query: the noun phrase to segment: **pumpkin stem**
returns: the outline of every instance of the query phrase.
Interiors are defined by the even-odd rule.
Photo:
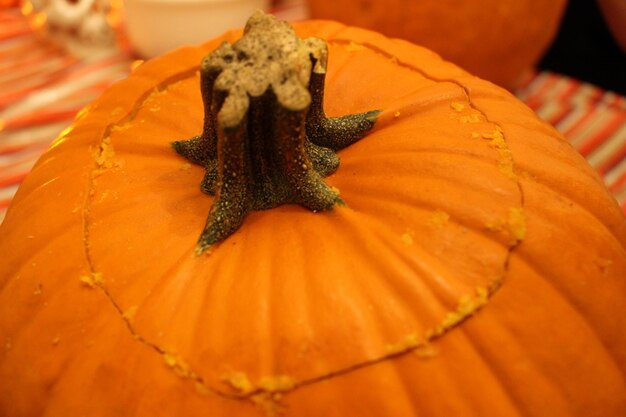
[[[373,127],[379,110],[334,118],[326,118],[323,108],[323,95],[328,50],[324,41],[314,38],[298,39],[290,25],[260,11],[249,18],[242,38],[233,44],[226,42],[203,59],[200,72],[202,97],[205,113],[202,133],[190,139],[172,142],[174,149],[190,161],[205,167],[206,173],[201,185],[202,191],[216,196],[197,246],[197,253],[202,253],[212,244],[222,241],[237,230],[251,210],[269,209],[282,204],[298,204],[314,211],[331,210],[335,204],[343,204],[342,198],[321,179],[337,170],[339,159],[335,152],[357,141]]]

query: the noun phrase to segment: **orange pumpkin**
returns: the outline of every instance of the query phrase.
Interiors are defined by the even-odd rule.
[[[378,31],[388,36],[402,38],[434,50],[444,58],[453,62],[474,74],[510,89],[515,87],[524,73],[536,64],[551,43],[558,29],[567,1],[563,0],[492,0],[477,2],[473,0],[450,1],[446,0],[389,0],[385,1],[369,0],[308,0],[311,17],[337,20],[345,23]]]
[[[171,141],[199,134],[203,121],[198,69],[201,58],[225,40],[233,42],[241,35],[236,30],[198,47],[186,47],[146,63],[87,108],[42,157],[19,190],[0,230],[0,415],[7,417],[45,416],[423,416],[623,416],[626,409],[626,221],[598,176],[559,134],[506,91],[474,77],[423,48],[337,23],[316,21],[294,25],[299,36],[326,38],[330,54],[326,79],[325,110],[331,116],[382,109],[377,122],[367,137],[340,151],[341,165],[325,182],[339,191],[347,206],[315,213],[293,204],[251,213],[236,232],[202,255],[195,255],[195,246],[213,199],[198,190],[205,169],[190,164],[171,149]]]

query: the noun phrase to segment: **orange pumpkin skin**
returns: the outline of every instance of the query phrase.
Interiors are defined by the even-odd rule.
[[[204,172],[173,153],[169,142],[196,134],[203,124],[197,70],[201,58],[225,39],[235,41],[238,31],[198,47],[182,49],[146,63],[92,104],[43,156],[20,189],[0,230],[0,415],[8,417],[43,416],[317,416],[622,416],[626,410],[626,221],[597,175],[561,136],[507,92],[466,73],[422,47],[332,22],[305,22],[295,26],[300,35],[327,38],[331,51],[326,86],[326,111],[332,115],[379,109],[384,110],[370,135],[342,151],[340,169],[326,180],[339,189],[347,205],[326,213],[312,213],[295,205],[251,213],[241,229],[206,255],[194,256],[194,247],[212,200],[197,189]]]
[[[510,89],[515,88],[525,72],[538,62],[556,35],[567,1],[563,0],[546,1],[542,0],[492,0],[478,3],[472,0],[453,1],[439,0],[392,0],[383,2],[374,0],[308,0],[310,13],[313,18],[332,19],[348,24],[378,31],[388,36],[402,38],[426,47],[438,53],[445,59],[453,62],[475,75]]]

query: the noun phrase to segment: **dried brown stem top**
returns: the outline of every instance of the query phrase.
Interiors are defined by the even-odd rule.
[[[311,97],[308,88],[312,70],[317,73],[325,73],[327,48],[323,41],[315,38],[299,39],[292,28],[288,24],[258,10],[249,20],[245,29],[245,36],[233,44],[225,42],[202,62],[203,69],[218,75],[214,85],[215,90],[225,93],[226,97],[218,116],[218,122],[222,128],[231,128],[237,126],[245,116],[249,106],[249,97],[258,97],[264,94],[270,86],[276,96],[278,102],[283,108],[294,111],[305,110],[311,104]]]

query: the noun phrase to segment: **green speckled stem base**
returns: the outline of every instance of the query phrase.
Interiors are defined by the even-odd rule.
[[[298,39],[290,25],[258,11],[248,21],[243,37],[233,45],[225,43],[203,60],[201,68],[201,89],[205,111],[203,133],[188,140],[174,141],[173,148],[187,159],[206,168],[206,173],[201,185],[201,190],[216,197],[197,245],[197,253],[201,254],[210,246],[225,239],[239,228],[249,211],[268,209],[284,204],[299,204],[313,211],[329,210],[344,201],[321,179],[337,170],[339,159],[335,152],[361,139],[374,125],[378,111],[333,118],[326,118],[322,107],[327,55],[326,43],[316,38]]]

